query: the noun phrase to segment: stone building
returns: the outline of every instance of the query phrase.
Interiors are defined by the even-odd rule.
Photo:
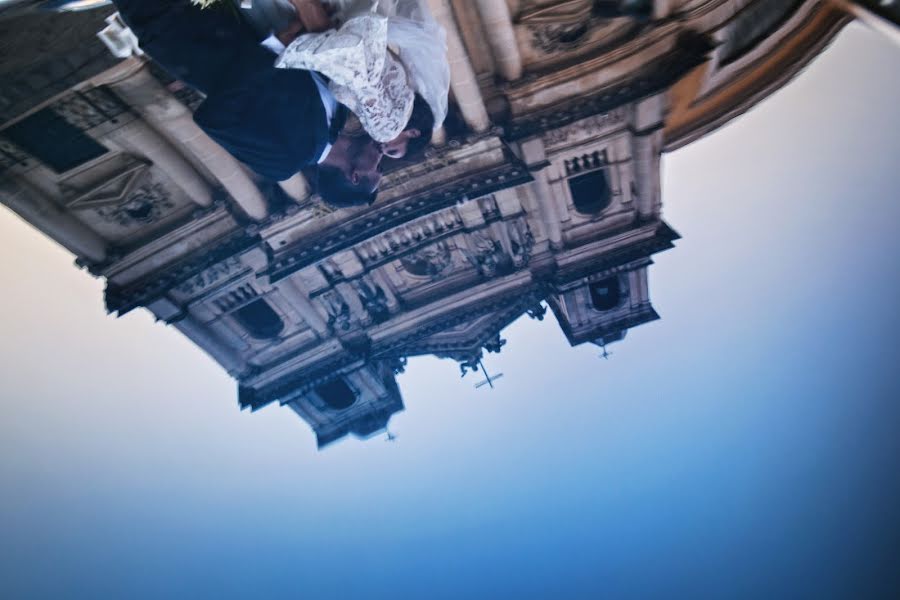
[[[313,427],[320,447],[351,433],[363,438],[383,429],[404,403],[395,379],[410,356],[429,354],[459,362],[463,373],[476,368],[484,352],[500,352],[502,330],[522,315],[543,319],[548,305],[571,345],[621,341],[628,329],[658,318],[649,298],[648,271],[655,253],[671,248],[678,235],[661,217],[660,156],[708,134],[784,85],[823,49],[852,16],[836,4],[822,0],[428,0],[435,15],[447,29],[452,73],[452,115],[424,160],[393,164],[372,207],[331,211],[312,194],[301,175],[284,182],[262,181],[210,140],[192,123],[191,112],[203,99],[153,66],[109,17],[111,8],[64,14],[26,12],[0,22],[0,198],[5,205],[74,254],[78,265],[106,281],[106,308],[117,315],[143,307],[199,345],[237,381],[239,406],[255,410],[276,402],[290,407]],[[105,28],[106,45],[95,34]]]

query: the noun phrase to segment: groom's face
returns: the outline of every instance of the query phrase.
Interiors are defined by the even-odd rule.
[[[367,136],[348,136],[342,133],[335,142],[331,151],[323,164],[339,169],[350,184],[359,189],[371,192],[376,190],[381,179],[380,162],[383,156],[380,145]]]
[[[351,146],[350,157],[350,169],[348,178],[353,185],[358,186],[369,187],[373,190],[377,189],[381,178],[380,163],[383,156],[382,147],[367,136],[363,138],[354,138],[354,142]]]

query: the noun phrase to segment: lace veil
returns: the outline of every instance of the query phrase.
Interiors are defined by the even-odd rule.
[[[447,54],[446,32],[434,19],[424,0],[329,0],[328,4],[337,10],[336,16],[343,21],[358,15],[373,12],[388,18],[387,42],[405,68],[409,82],[414,91],[421,95],[431,108],[435,118],[435,128],[440,127],[447,116],[450,79],[450,71]]]

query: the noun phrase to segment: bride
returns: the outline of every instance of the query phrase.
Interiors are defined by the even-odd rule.
[[[450,75],[444,30],[436,22],[422,0],[256,0],[245,14],[259,30],[280,31],[273,49],[280,51],[276,67],[315,71],[327,78],[329,89],[337,100],[354,114],[367,134],[380,144],[385,155],[397,158],[423,149],[446,117]]]

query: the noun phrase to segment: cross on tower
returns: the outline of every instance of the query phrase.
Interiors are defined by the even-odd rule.
[[[602,345],[602,352],[599,356],[607,361],[609,358],[613,353],[608,352],[606,348],[606,344]]]
[[[478,360],[478,365],[485,377],[484,381],[479,382],[474,385],[475,389],[478,389],[486,385],[493,389],[494,389],[494,382],[499,379],[503,377],[503,373],[498,373],[494,375],[489,374],[487,370],[484,366],[482,361]]]

